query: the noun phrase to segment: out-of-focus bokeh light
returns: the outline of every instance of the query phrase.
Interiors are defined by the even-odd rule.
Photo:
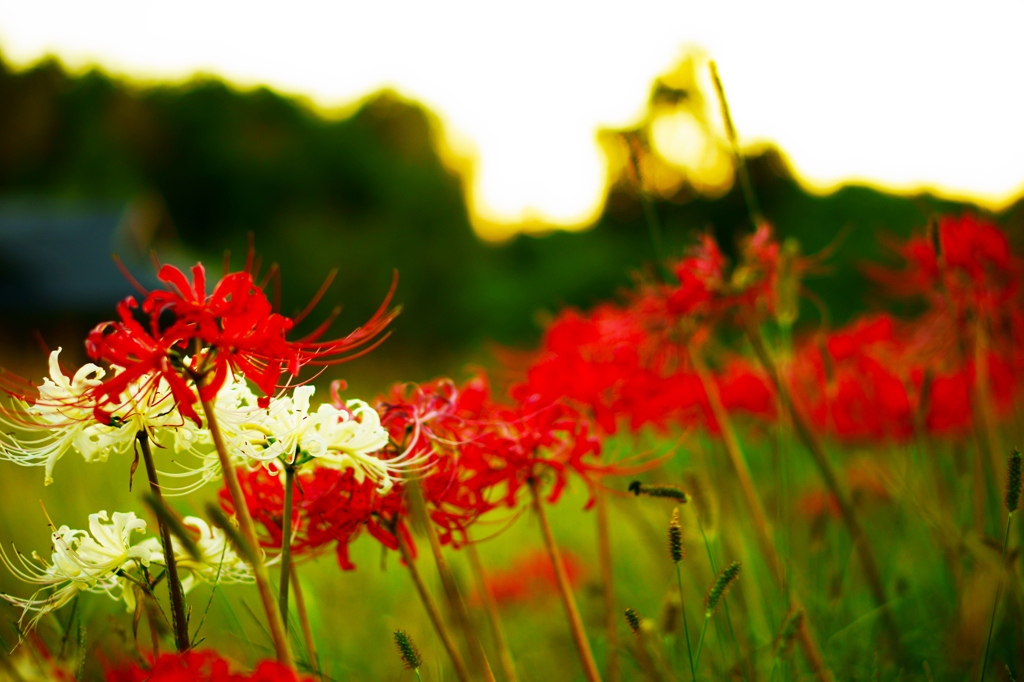
[[[345,111],[365,95],[388,86],[438,112],[445,127],[446,155],[463,175],[476,229],[486,239],[502,239],[522,229],[583,228],[597,219],[609,179],[596,131],[636,126],[646,113],[652,79],[678,61],[684,45],[699,45],[718,62],[743,146],[772,142],[782,149],[803,184],[824,193],[845,182],[864,182],[894,190],[930,190],[947,197],[971,199],[996,210],[1024,190],[1024,92],[1017,85],[1024,60],[1024,43],[1017,34],[1024,21],[1024,4],[1014,2],[943,3],[867,1],[853,5],[798,1],[767,3],[693,3],[665,0],[614,3],[523,0],[512,5],[465,0],[349,3],[321,0],[274,3],[182,0],[171,5],[123,0],[96,0],[86,3],[37,0],[0,4],[0,46],[6,59],[21,67],[52,53],[75,70],[95,65],[142,82],[185,80],[197,72],[213,73],[245,87],[262,84],[307,98],[326,111]],[[697,190],[713,194],[729,184],[733,169],[726,153],[690,113],[677,111],[651,121],[651,141],[664,162],[678,166]]]

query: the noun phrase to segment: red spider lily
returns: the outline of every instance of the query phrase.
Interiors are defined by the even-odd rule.
[[[755,232],[740,244],[740,258],[731,271],[727,271],[727,261],[712,236],[705,234],[688,255],[670,266],[678,281],[678,285],[665,285],[658,287],[667,313],[676,318],[695,315],[706,318],[715,318],[744,307],[752,310],[762,307],[770,311],[775,309],[779,266],[780,250],[769,225],[763,222]]]
[[[379,493],[377,483],[367,478],[360,483],[353,468],[342,471],[326,468],[317,468],[311,471],[298,474],[292,502],[293,530],[291,544],[292,554],[296,556],[319,552],[333,545],[340,567],[347,571],[355,568],[349,557],[349,546],[363,529],[389,549],[398,550],[398,541],[389,527],[390,519],[401,519],[404,512],[403,494],[395,489],[386,494]],[[282,477],[271,474],[262,467],[254,471],[240,472],[239,478],[247,504],[254,520],[264,531],[260,538],[260,545],[272,549],[279,549],[282,545],[285,490]],[[230,495],[225,488],[220,493],[221,504],[230,514],[234,511]],[[413,543],[403,522],[397,527],[411,547]]]
[[[261,662],[252,673],[233,673],[232,669],[236,667],[233,663],[214,650],[191,650],[179,653],[167,653],[154,660],[148,665],[135,664],[110,668],[106,672],[106,682],[312,682],[312,678],[300,676],[294,671],[279,663],[270,661]]]
[[[944,290],[958,306],[969,306],[982,310],[993,311],[1020,295],[1024,263],[1012,254],[1005,234],[994,225],[969,214],[958,217],[946,216],[940,218],[931,238],[920,237],[912,239],[897,249],[908,263],[903,270],[891,271],[873,267],[869,271],[897,295],[922,295],[929,298],[941,298]]]
[[[285,371],[295,377],[303,366],[337,363],[354,357],[352,353],[378,336],[398,312],[388,309],[395,284],[378,310],[366,324],[340,339],[321,340],[334,316],[311,333],[297,340],[285,339],[295,321],[274,312],[266,296],[248,270],[225,275],[207,296],[205,270],[200,263],[192,268],[192,282],[179,270],[165,264],[158,275],[168,288],[149,292],[140,306],[131,296],[118,306],[119,320],[100,324],[89,335],[86,345],[90,357],[124,367],[125,371],[96,390],[108,403],[116,401],[127,385],[142,376],[151,375],[166,378],[184,416],[201,423],[193,407],[197,399],[185,376],[200,378],[199,400],[210,400],[224,384],[231,371],[252,381],[264,394],[262,401],[268,401]],[[184,367],[184,356],[193,354],[190,366]],[[136,314],[143,318],[145,325],[136,320]],[[355,353],[371,350],[376,344]]]

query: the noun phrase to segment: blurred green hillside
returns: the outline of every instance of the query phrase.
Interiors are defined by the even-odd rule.
[[[250,231],[263,259],[281,264],[281,309],[287,314],[303,309],[333,266],[339,267],[338,278],[310,322],[318,322],[339,299],[345,307],[338,329],[347,329],[368,317],[386,294],[394,269],[401,273],[396,300],[405,307],[385,345],[364,360],[339,370],[357,384],[376,389],[395,379],[421,380],[487,358],[486,342],[529,348],[541,334],[540,313],[566,305],[589,306],[629,282],[629,273],[655,257],[638,193],[622,183],[612,185],[604,214],[592,229],[579,233],[556,232],[544,237],[521,236],[501,245],[481,243],[472,232],[460,180],[438,154],[439,121],[426,109],[387,91],[368,97],[347,118],[327,117],[304,102],[263,89],[240,91],[214,78],[200,77],[184,85],[141,87],[95,71],[71,76],[53,59],[19,72],[0,62],[0,200],[69,207],[126,203],[143,197],[164,207],[171,226],[154,236],[153,246],[167,258],[183,251],[182,264],[199,257],[216,273],[227,249],[239,267]],[[832,275],[807,285],[828,306],[834,322],[842,322],[861,307],[869,286],[858,274],[857,262],[883,253],[880,234],[904,235],[921,228],[932,213],[971,209],[926,195],[904,198],[855,185],[821,198],[800,189],[779,152],[769,149],[748,161],[764,212],[783,235],[797,237],[805,254],[824,248],[844,227],[849,230],[832,262]],[[655,201],[668,253],[677,253],[695,231],[712,228],[726,244],[749,225],[746,210],[736,187],[717,200],[684,190]],[[81,348],[81,334],[92,324],[113,315],[113,300],[108,310],[63,311],[75,323],[49,323],[3,310],[8,337],[21,327],[27,340],[37,328],[50,347]],[[1024,202],[994,219],[1021,236]]]

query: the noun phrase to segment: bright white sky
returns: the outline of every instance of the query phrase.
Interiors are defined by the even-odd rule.
[[[198,71],[219,75],[243,86],[265,84],[286,93],[302,95],[325,107],[345,106],[386,86],[437,111],[460,151],[475,159],[469,197],[480,222],[513,224],[525,219],[577,227],[596,216],[605,187],[605,165],[594,136],[597,128],[633,125],[643,114],[653,78],[673,65],[686,45],[698,45],[718,62],[742,144],[772,141],[782,148],[805,185],[823,191],[845,181],[869,182],[898,190],[932,189],[947,196],[972,198],[997,209],[1024,190],[1024,39],[1024,2],[867,0],[840,3],[813,1],[634,0],[610,3],[597,0],[360,0],[300,0],[265,2],[229,0],[31,0],[1,0],[0,48],[7,60],[24,66],[53,53],[74,69],[97,64],[109,72],[145,79],[180,80]]]

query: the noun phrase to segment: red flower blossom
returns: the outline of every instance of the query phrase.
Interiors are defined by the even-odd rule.
[[[200,424],[194,405],[198,399],[210,400],[224,384],[230,371],[248,378],[264,393],[265,402],[278,386],[283,371],[295,376],[303,366],[337,363],[354,357],[347,354],[363,346],[381,333],[398,311],[388,309],[395,285],[373,317],[363,326],[339,339],[321,340],[333,317],[307,336],[294,340],[285,339],[295,321],[276,313],[248,270],[223,276],[208,296],[204,268],[200,263],[192,268],[192,282],[174,266],[163,266],[158,275],[168,288],[149,292],[140,306],[131,296],[118,306],[118,320],[99,324],[89,335],[85,346],[91,358],[120,366],[126,370],[96,389],[108,403],[115,402],[130,383],[148,375],[167,379],[182,414]],[[192,375],[201,378],[198,398],[186,379]],[[184,364],[186,354],[193,356],[187,368]]]
[[[232,669],[235,665],[214,650],[192,650],[180,653],[165,653],[147,666],[135,664],[109,668],[106,672],[106,682],[312,682],[312,678],[301,676],[284,665],[271,661],[262,661],[252,673],[233,673]]]
[[[359,483],[354,469],[337,470],[326,468],[317,468],[310,472],[300,473],[297,477],[292,503],[293,529],[291,551],[296,556],[318,552],[333,545],[340,567],[346,571],[356,568],[349,558],[349,546],[363,529],[389,549],[398,550],[398,542],[389,526],[391,519],[401,519],[405,507],[401,490],[393,489],[388,494],[380,494],[377,483],[368,477]],[[254,471],[239,472],[239,479],[253,520],[264,529],[259,544],[270,549],[280,549],[283,540],[284,490],[283,478],[269,473],[262,467]],[[229,514],[234,511],[227,488],[220,490],[221,505]],[[407,543],[413,546],[404,523],[399,523],[398,532],[405,534]]]

